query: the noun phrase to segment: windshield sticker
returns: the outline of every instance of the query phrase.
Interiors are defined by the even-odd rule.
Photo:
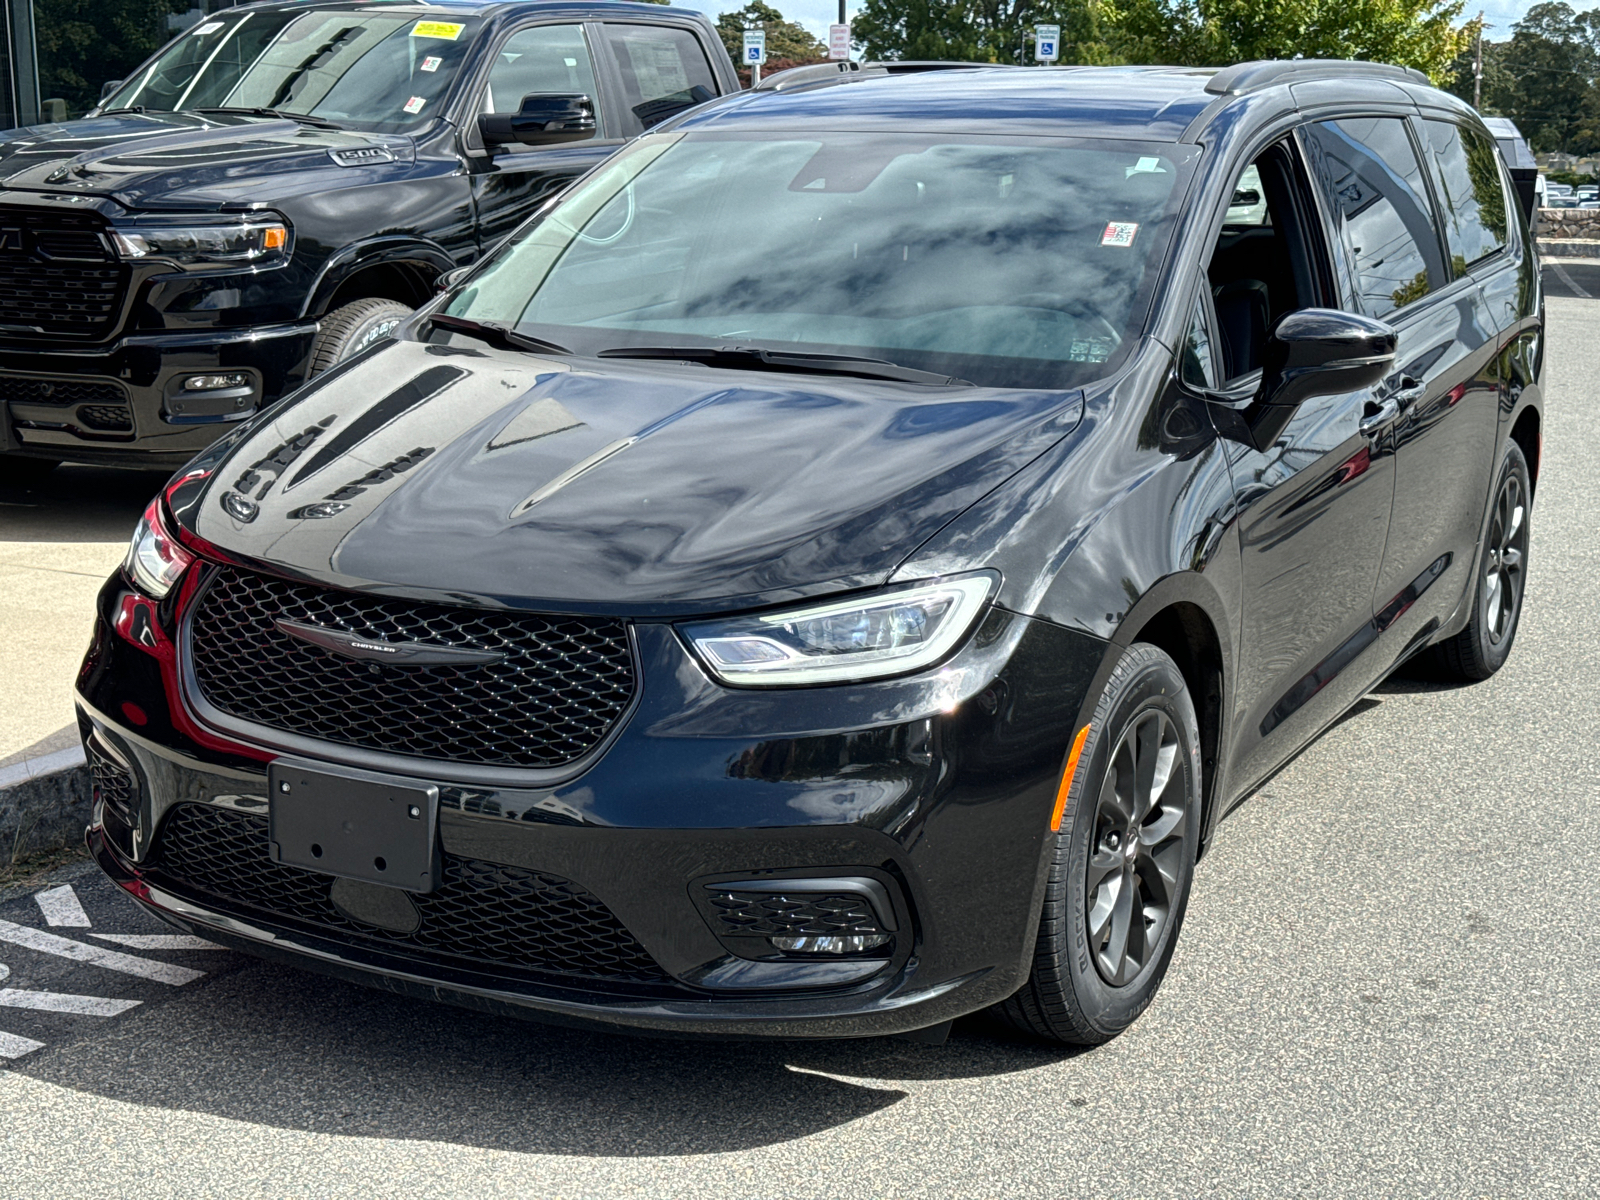
[[[1089,337],[1072,340],[1067,358],[1075,362],[1099,363],[1106,362],[1115,347],[1115,339],[1108,337]]]
[[[1139,223],[1121,222],[1112,222],[1107,224],[1101,239],[1101,246],[1112,246],[1127,247],[1131,246],[1139,227]]]
[[[429,73],[437,71],[442,62],[442,58],[435,56],[429,56],[424,59],[420,66],[420,71]]]
[[[434,38],[453,41],[457,39],[464,28],[464,24],[434,21],[418,21],[410,32],[410,36],[419,37]]]
[[[419,96],[411,96],[402,108],[407,114],[415,114],[420,113],[426,102],[426,98]]]
[[[193,30],[195,36],[205,36],[216,32],[223,27],[223,22],[219,21],[212,21],[199,26]]]
[[[1140,157],[1135,165],[1125,169],[1125,177],[1130,177],[1135,174],[1142,173],[1168,173],[1160,164],[1160,159],[1156,157]]]

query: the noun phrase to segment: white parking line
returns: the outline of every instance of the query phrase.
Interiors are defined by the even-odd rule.
[[[90,936],[134,949],[147,950],[223,950],[226,948],[200,938],[187,935],[161,935],[111,934],[95,932]]]
[[[114,1016],[140,1004],[139,1000],[123,1000],[11,988],[2,988],[0,992],[0,1006],[44,1011],[96,1016]]]
[[[16,1058],[42,1048],[44,1044],[27,1038],[0,1031],[0,1058]]]
[[[173,985],[185,984],[203,976],[204,972],[108,950],[100,946],[82,943],[6,921],[0,920],[0,940],[41,952]]]
[[[34,898],[49,925],[88,928],[91,923],[71,885],[64,884],[57,887],[36,893]]]

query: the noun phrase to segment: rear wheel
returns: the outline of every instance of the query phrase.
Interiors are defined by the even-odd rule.
[[[363,299],[345,305],[323,317],[313,351],[311,373],[315,375],[389,337],[397,326],[413,313],[413,309],[401,303],[384,299]]]
[[[56,460],[36,458],[17,455],[0,455],[0,487],[27,488],[42,482],[59,464]]]
[[[1471,620],[1459,634],[1432,648],[1427,659],[1435,674],[1465,683],[1485,680],[1499,670],[1509,656],[1520,619],[1527,575],[1531,482],[1525,457],[1515,442],[1508,442],[1497,480],[1486,539],[1479,560]]]
[[[1178,666],[1159,648],[1143,643],[1132,646],[1114,671],[1099,700],[1065,808],[1053,856],[1030,978],[1018,993],[994,1008],[999,1017],[1022,1029],[1057,1042],[1083,1044],[1103,1043],[1127,1028],[1147,1008],[1167,971],[1186,907],[1198,842],[1201,805],[1198,726],[1193,704]]]

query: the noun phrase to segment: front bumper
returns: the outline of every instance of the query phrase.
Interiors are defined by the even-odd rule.
[[[0,342],[0,451],[53,459],[175,470],[216,439],[233,422],[243,419],[304,382],[317,329],[315,321],[243,328],[127,335],[109,346],[79,349]],[[245,385],[211,392],[184,392],[183,381],[194,374],[244,374]]]
[[[403,993],[563,1023],[690,1035],[877,1036],[925,1028],[998,1002],[1023,984],[1031,961],[1050,845],[1049,814],[1074,720],[1107,647],[1096,640],[1044,622],[993,609],[969,644],[943,667],[918,677],[867,684],[753,693],[711,685],[667,626],[637,625],[641,698],[604,754],[573,779],[548,787],[456,786],[419,763],[415,775],[440,785],[439,842],[446,857],[557,876],[597,899],[661,969],[653,983],[566,974],[426,950],[194,886],[166,869],[162,842],[178,811],[265,814],[267,747],[229,743],[173,700],[182,691],[171,647],[135,645],[113,629],[127,590],[114,578],[101,593],[101,623],[79,679],[79,707],[92,761],[110,754],[133,779],[119,810],[98,787],[89,844],[105,872],[143,906],[179,928],[252,953]],[[893,893],[900,921],[884,957],[746,957],[696,899],[703,880],[758,875],[872,877]],[[329,745],[326,764],[335,769],[339,747]]]

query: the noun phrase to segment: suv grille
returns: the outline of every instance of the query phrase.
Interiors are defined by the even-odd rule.
[[[19,326],[48,335],[93,338],[107,335],[120,312],[129,271],[113,258],[102,235],[104,219],[90,212],[59,212],[0,207],[0,326]]]
[[[575,762],[600,742],[630,703],[636,681],[625,624],[618,620],[454,608],[332,590],[221,567],[202,595],[192,622],[191,645],[197,682],[207,702],[236,718],[321,740],[424,758],[513,767],[550,768]],[[485,664],[397,666],[354,660],[286,635],[274,623],[279,618],[356,634],[365,640],[411,642],[504,654],[500,661]]]
[[[188,802],[177,806],[167,815],[151,866],[153,876],[232,905],[421,952],[429,957],[463,959],[574,976],[666,984],[673,982],[600,900],[573,882],[527,869],[444,855],[441,886],[429,895],[409,894],[421,914],[421,924],[414,932],[398,933],[350,920],[334,907],[329,895],[333,877],[271,862],[268,851],[269,827],[267,817]]]
[[[0,374],[0,401],[33,404],[64,406],[79,404],[126,405],[127,395],[120,385],[114,383],[75,379],[46,379]]]

